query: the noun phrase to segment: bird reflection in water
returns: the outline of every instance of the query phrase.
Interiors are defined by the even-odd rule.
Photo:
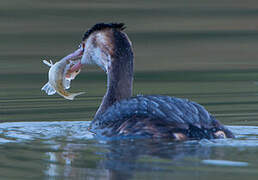
[[[225,152],[210,146],[203,146],[201,143],[210,140],[178,142],[174,142],[154,139],[123,139],[121,140],[108,141],[98,140],[92,140],[85,142],[71,143],[67,142],[60,145],[60,151],[48,153],[50,161],[47,171],[45,171],[47,175],[54,178],[57,177],[81,179],[108,179],[112,180],[125,179],[130,179],[139,173],[147,173],[152,172],[161,173],[171,178],[181,171],[185,171],[184,168],[188,167],[192,174],[198,176],[198,172],[195,171],[195,168],[200,167],[201,159],[210,159],[213,155],[222,160],[225,156]]]

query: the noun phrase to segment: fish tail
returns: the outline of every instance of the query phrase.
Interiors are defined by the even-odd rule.
[[[69,100],[74,100],[75,97],[79,95],[86,93],[84,92],[81,92],[77,93],[69,93],[69,95],[67,96],[62,96],[65,98]]]
[[[41,89],[41,90],[46,92],[48,95],[52,95],[56,93],[56,90],[51,86],[49,82],[45,84]]]

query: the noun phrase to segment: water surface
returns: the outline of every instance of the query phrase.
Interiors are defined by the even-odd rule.
[[[9,123],[2,123],[0,127],[0,170],[2,179],[155,179],[159,178],[164,179],[184,179],[188,178],[193,179],[225,179],[233,177],[236,179],[242,179],[247,176],[250,179],[256,179],[257,175],[258,161],[255,157],[258,152],[258,127],[254,126],[232,126],[228,127],[236,134],[236,139],[190,141],[184,142],[174,142],[161,140],[143,139],[134,139],[107,141],[103,139],[97,139],[87,130],[89,123],[82,121],[76,121],[72,122],[31,122]]]

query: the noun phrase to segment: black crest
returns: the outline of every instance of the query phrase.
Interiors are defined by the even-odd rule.
[[[123,30],[126,28],[124,24],[125,23],[107,23],[109,24],[103,23],[97,23],[99,24],[95,24],[92,28],[85,32],[85,33],[82,40],[84,41],[85,40],[90,36],[93,32],[101,30],[108,28],[112,28],[116,29]]]

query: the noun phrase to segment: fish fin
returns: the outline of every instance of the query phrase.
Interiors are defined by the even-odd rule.
[[[74,100],[75,97],[79,95],[86,93],[84,92],[80,92],[78,93],[72,93],[68,96],[64,96],[64,98],[70,100]]]
[[[66,78],[64,80],[64,87],[65,89],[69,89],[70,87],[71,80]]]
[[[56,90],[51,86],[49,82],[45,84],[41,89],[41,90],[46,92],[48,95],[52,95],[56,93]]]
[[[43,60],[43,63],[51,67],[52,65],[53,67],[53,63],[51,59],[49,62],[47,60]]]

